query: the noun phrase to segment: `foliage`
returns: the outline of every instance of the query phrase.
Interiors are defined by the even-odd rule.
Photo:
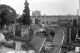
[[[35,24],[39,24],[40,22],[40,20],[39,19],[35,19]]]
[[[23,18],[21,14],[20,18],[17,19],[17,21],[21,26],[23,23]]]
[[[30,11],[27,3],[26,1],[25,8],[23,11],[23,15],[22,13],[23,16],[22,19],[23,17],[22,21],[23,25],[30,25],[31,21],[30,23]]]
[[[6,24],[7,25],[15,22],[15,21],[17,17],[17,15],[14,9],[7,5],[0,5],[0,23],[1,25],[0,26],[2,26]]]
[[[60,26],[65,26],[63,27],[71,26],[71,24],[72,20],[68,19],[70,20],[66,19],[62,19],[64,20],[59,20],[57,24]]]

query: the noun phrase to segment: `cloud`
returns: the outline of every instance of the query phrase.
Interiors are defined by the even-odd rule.
[[[18,12],[16,13],[22,14],[24,7],[24,1],[26,0],[1,0],[1,4],[6,4],[10,6],[16,10]]]
[[[28,0],[30,9],[31,12],[36,10],[40,10],[42,13],[43,14],[52,15],[65,14],[65,13],[68,14],[75,14],[78,12],[76,12],[78,8],[79,10],[78,3],[80,1],[76,0]],[[17,12],[17,13],[22,14],[24,8],[24,4],[25,0],[1,0],[1,3],[9,5],[14,8]]]

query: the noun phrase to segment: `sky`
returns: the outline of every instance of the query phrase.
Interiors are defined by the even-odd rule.
[[[29,4],[30,12],[31,15],[32,13],[32,11],[37,11],[35,10],[41,11],[41,14],[44,15],[68,15],[68,14],[72,15],[76,15],[77,13],[78,8],[79,10],[79,0],[28,0]],[[0,0],[1,5],[2,4],[6,4],[14,8],[18,14],[22,14],[23,13],[24,5],[25,0]]]

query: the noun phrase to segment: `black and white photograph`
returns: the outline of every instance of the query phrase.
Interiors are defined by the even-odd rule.
[[[80,53],[80,27],[79,29],[80,25],[80,0],[0,0],[0,53]]]

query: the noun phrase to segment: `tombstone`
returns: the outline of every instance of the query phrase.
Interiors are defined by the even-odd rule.
[[[21,42],[15,42],[15,49],[19,51],[20,49],[21,51]]]
[[[80,53],[80,47],[76,46],[75,48],[75,52],[78,53]]]
[[[61,47],[63,43],[65,35],[62,29],[59,29],[55,34],[55,35],[53,39],[53,45],[55,45],[56,46],[53,51],[53,53],[61,53]]]
[[[31,44],[36,51],[39,52],[40,52],[46,40],[46,38],[43,38],[38,36],[34,36],[32,40],[31,39]]]

